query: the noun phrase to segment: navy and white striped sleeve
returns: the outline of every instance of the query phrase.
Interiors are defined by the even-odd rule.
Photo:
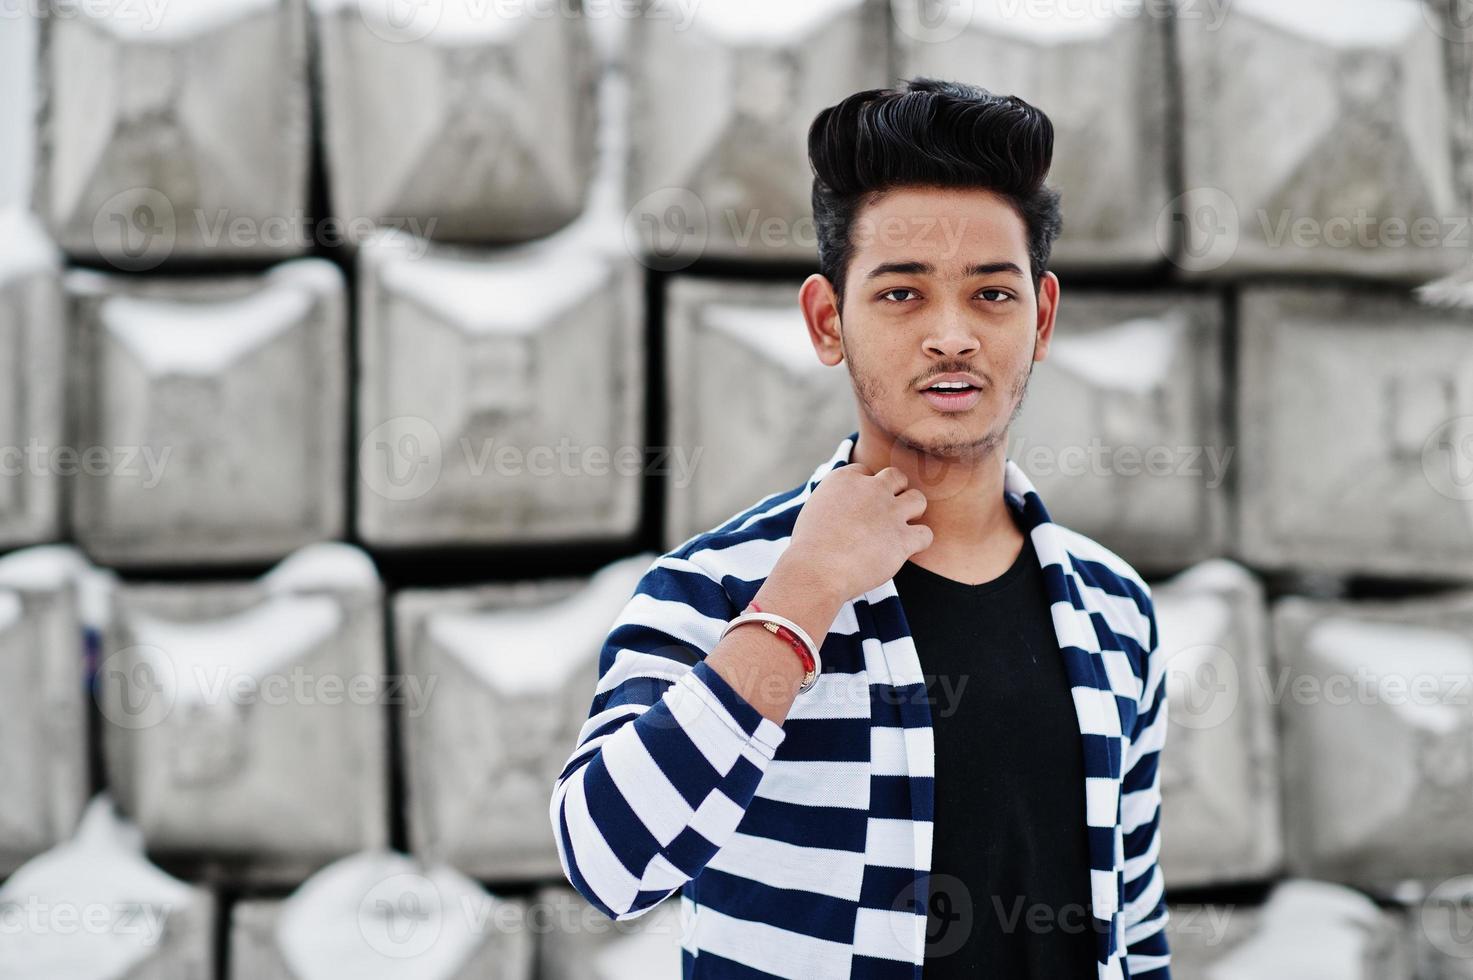
[[[1124,891],[1123,938],[1132,980],[1170,980],[1170,954],[1165,928],[1169,915],[1165,900],[1163,875],[1158,863],[1161,839],[1160,755],[1164,747],[1168,725],[1165,655],[1161,650],[1153,603],[1148,609],[1150,634],[1142,694],[1124,765],[1124,780],[1122,788],[1122,828],[1124,835]]]
[[[549,813],[562,867],[570,883],[601,912],[615,920],[633,919],[659,904],[697,875],[732,836],[754,796],[760,778],[787,733],[762,714],[705,661],[726,623],[738,612],[719,581],[690,559],[665,555],[647,569],[604,641],[592,704],[574,750],[554,784]]]

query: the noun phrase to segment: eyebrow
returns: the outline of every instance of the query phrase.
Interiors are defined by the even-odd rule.
[[[923,275],[935,274],[935,267],[928,263],[917,261],[883,263],[870,270],[865,280],[873,279],[886,274],[900,274]],[[982,276],[998,273],[1009,273],[1023,278],[1023,271],[1017,264],[1010,261],[973,264],[964,270],[964,277]]]

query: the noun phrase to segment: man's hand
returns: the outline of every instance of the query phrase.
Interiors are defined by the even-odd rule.
[[[908,479],[900,469],[890,465],[875,473],[861,463],[848,463],[827,474],[804,504],[796,520],[790,546],[780,561],[801,567],[809,578],[828,583],[841,602],[873,589],[892,577],[909,557],[931,546],[934,534],[927,525],[910,523],[924,512],[928,500],[919,488],[908,488]]]

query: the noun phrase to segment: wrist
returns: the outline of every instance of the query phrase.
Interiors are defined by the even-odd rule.
[[[815,564],[793,554],[790,550],[782,555],[753,598],[765,609],[785,616],[801,625],[819,645],[847,597],[841,595],[834,576],[827,574]]]

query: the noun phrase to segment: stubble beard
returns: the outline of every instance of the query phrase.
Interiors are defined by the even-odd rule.
[[[916,441],[903,432],[889,432],[894,442],[918,454],[957,463],[977,464],[991,458],[1003,444],[1013,423],[1021,412],[1035,361],[1030,357],[1027,371],[1014,380],[1009,395],[1012,406],[1007,421],[974,440],[936,439],[923,442]],[[882,397],[883,389],[880,383],[860,367],[850,355],[841,334],[840,343],[850,370],[851,380],[862,409],[879,428],[886,429],[874,411],[874,406]],[[1037,339],[1035,334],[1034,349],[1036,353]]]

